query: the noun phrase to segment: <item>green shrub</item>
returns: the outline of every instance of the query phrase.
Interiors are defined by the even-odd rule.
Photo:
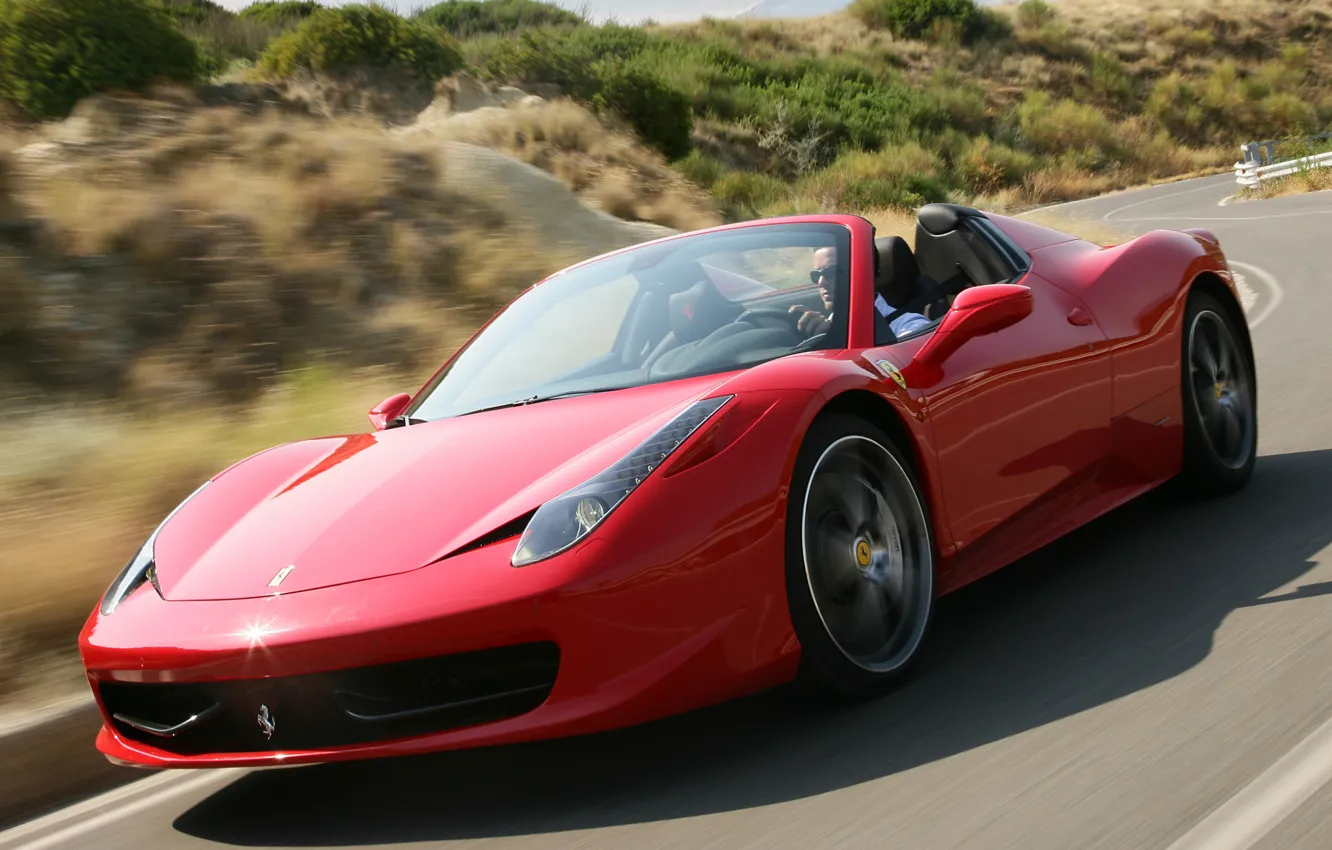
[[[169,15],[180,24],[206,24],[219,18],[230,18],[233,14],[212,0],[160,0],[161,4],[165,7]]]
[[[552,26],[577,26],[587,23],[583,17],[553,4],[534,0],[447,0],[419,11],[416,16],[424,22],[442,27],[460,38],[489,33],[511,33],[522,29]]]
[[[676,164],[677,169],[686,177],[703,188],[710,189],[721,179],[725,172],[724,166],[716,159],[698,150],[694,150],[686,157]]]
[[[899,38],[923,39],[943,28],[955,28],[963,40],[970,40],[986,34],[987,29],[995,25],[994,17],[983,13],[975,4],[974,0],[856,0],[851,9],[868,27],[889,30]]]
[[[1029,148],[1038,153],[1057,155],[1081,170],[1098,170],[1129,154],[1122,142],[1118,126],[1102,111],[1095,106],[1068,99],[1053,101],[1045,92],[1029,92],[1017,109],[1019,125]]]
[[[991,194],[1008,187],[1019,185],[1025,176],[1036,169],[1036,159],[1031,154],[1013,149],[1005,145],[993,142],[989,137],[983,136],[973,139],[965,151],[957,160],[954,167],[957,176],[970,191],[976,194]]]
[[[787,183],[769,176],[750,172],[732,172],[724,175],[712,185],[712,195],[730,219],[749,219],[759,216],[765,208],[782,200],[791,193]]]
[[[1038,29],[1052,22],[1056,16],[1056,9],[1044,0],[1024,0],[1019,5],[1016,11],[1017,24],[1024,29]]]
[[[689,96],[664,81],[637,57],[652,38],[645,31],[626,27],[584,27],[560,35],[544,30],[524,31],[518,38],[500,42],[485,61],[484,72],[495,78],[515,83],[550,82],[562,88],[568,95],[598,111],[613,111],[629,122],[644,141],[672,160],[687,155],[691,148],[692,112]]]
[[[237,17],[263,23],[283,23],[302,20],[311,16],[324,7],[314,0],[257,0],[240,11]]]
[[[139,90],[155,80],[190,82],[197,78],[200,63],[195,47],[161,6],[148,0],[0,0],[0,97],[33,117],[58,117],[66,115],[80,98],[109,89]]]
[[[1114,103],[1125,103],[1134,96],[1136,87],[1134,80],[1122,63],[1108,53],[1098,52],[1092,54],[1090,70],[1091,88],[1094,93]]]
[[[289,76],[298,69],[336,73],[362,68],[402,68],[410,71],[429,83],[454,72],[462,66],[462,57],[455,40],[442,30],[416,21],[405,19],[381,7],[362,4],[320,9],[295,29],[275,40],[260,57],[258,67],[264,73],[279,77]]]
[[[934,152],[915,142],[890,146],[873,153],[857,151],[844,154],[826,168],[799,181],[796,187],[798,194],[814,200],[820,208],[861,212],[869,210],[889,208],[913,209],[929,202],[948,200],[948,191],[940,172],[938,159]]]
[[[598,91],[590,99],[595,109],[613,111],[628,120],[640,137],[671,160],[682,158],[691,151],[692,114],[689,102],[683,93],[668,86],[657,77],[622,60],[603,60],[592,67],[592,74],[599,82]]]

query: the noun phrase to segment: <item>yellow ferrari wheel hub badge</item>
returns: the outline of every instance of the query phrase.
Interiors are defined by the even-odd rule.
[[[856,544],[856,558],[861,567],[865,567],[869,565],[871,558],[871,552],[869,544],[866,541],[862,540]]]
[[[1214,390],[1216,399],[1219,400],[1223,397],[1224,385],[1220,382],[1216,382],[1214,385]]]

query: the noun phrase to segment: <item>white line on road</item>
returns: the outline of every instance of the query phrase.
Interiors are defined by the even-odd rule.
[[[57,847],[110,824],[155,807],[175,797],[233,780],[249,770],[242,768],[204,770],[200,775],[181,780],[180,771],[170,771],[127,785],[0,834],[0,848],[7,850],[46,850]],[[24,838],[49,830],[71,820],[76,822],[24,844],[16,843]],[[109,806],[113,807],[85,820],[77,819]],[[134,801],[124,805],[116,805],[127,799]]]
[[[1170,850],[1248,850],[1311,797],[1332,778],[1332,719],[1329,719],[1248,785],[1215,810],[1170,846]]]
[[[1332,209],[1317,209],[1298,212],[1252,216],[1208,217],[1200,217],[1187,214],[1159,217],[1143,217],[1122,219],[1118,221],[1131,222],[1166,221],[1179,223],[1183,226],[1188,226],[1195,222],[1235,222],[1258,221],[1291,218],[1304,218],[1315,215],[1327,215],[1332,214]]]
[[[1240,297],[1242,309],[1247,319],[1247,317],[1258,298],[1258,293],[1252,286],[1248,285],[1246,276],[1236,271],[1232,271],[1232,276]]]
[[[1258,267],[1248,263],[1230,260],[1228,261],[1230,266],[1244,269],[1252,276],[1262,281],[1269,291],[1269,297],[1260,314],[1249,321],[1250,329],[1255,328],[1269,317],[1282,300],[1283,291],[1273,275]]]
[[[1209,182],[1205,185],[1155,196],[1130,203],[1107,212],[1101,217],[1105,221],[1110,221],[1112,216],[1131,208],[1180,196],[1218,188],[1218,182]],[[1124,219],[1124,221],[1137,221],[1143,219]]]

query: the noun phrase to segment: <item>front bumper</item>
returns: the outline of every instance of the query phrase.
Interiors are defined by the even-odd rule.
[[[677,475],[649,479],[588,541],[548,561],[516,570],[508,563],[517,539],[478,549],[416,571],[315,590],[246,600],[166,602],[145,584],[107,618],[95,611],[79,637],[84,664],[105,721],[96,745],[113,762],[155,768],[287,765],[393,756],[589,733],[648,721],[778,684],[793,677],[800,652],[787,612],[783,571],[784,469],[774,464],[762,430],[787,433],[790,426],[763,418],[749,435],[716,457]],[[465,664],[460,655],[503,650],[515,654],[504,663]],[[140,727],[171,727],[213,706],[212,713],[165,737]]]

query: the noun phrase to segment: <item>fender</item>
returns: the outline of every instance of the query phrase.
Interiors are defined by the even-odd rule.
[[[1228,281],[1230,277],[1219,247],[1199,235],[1159,229],[1108,249],[1078,239],[1031,251],[1035,270],[1042,278],[1082,299],[1110,342],[1113,376],[1112,416],[1118,417],[1178,386],[1180,349],[1178,334],[1189,287],[1200,274],[1211,272]]]

